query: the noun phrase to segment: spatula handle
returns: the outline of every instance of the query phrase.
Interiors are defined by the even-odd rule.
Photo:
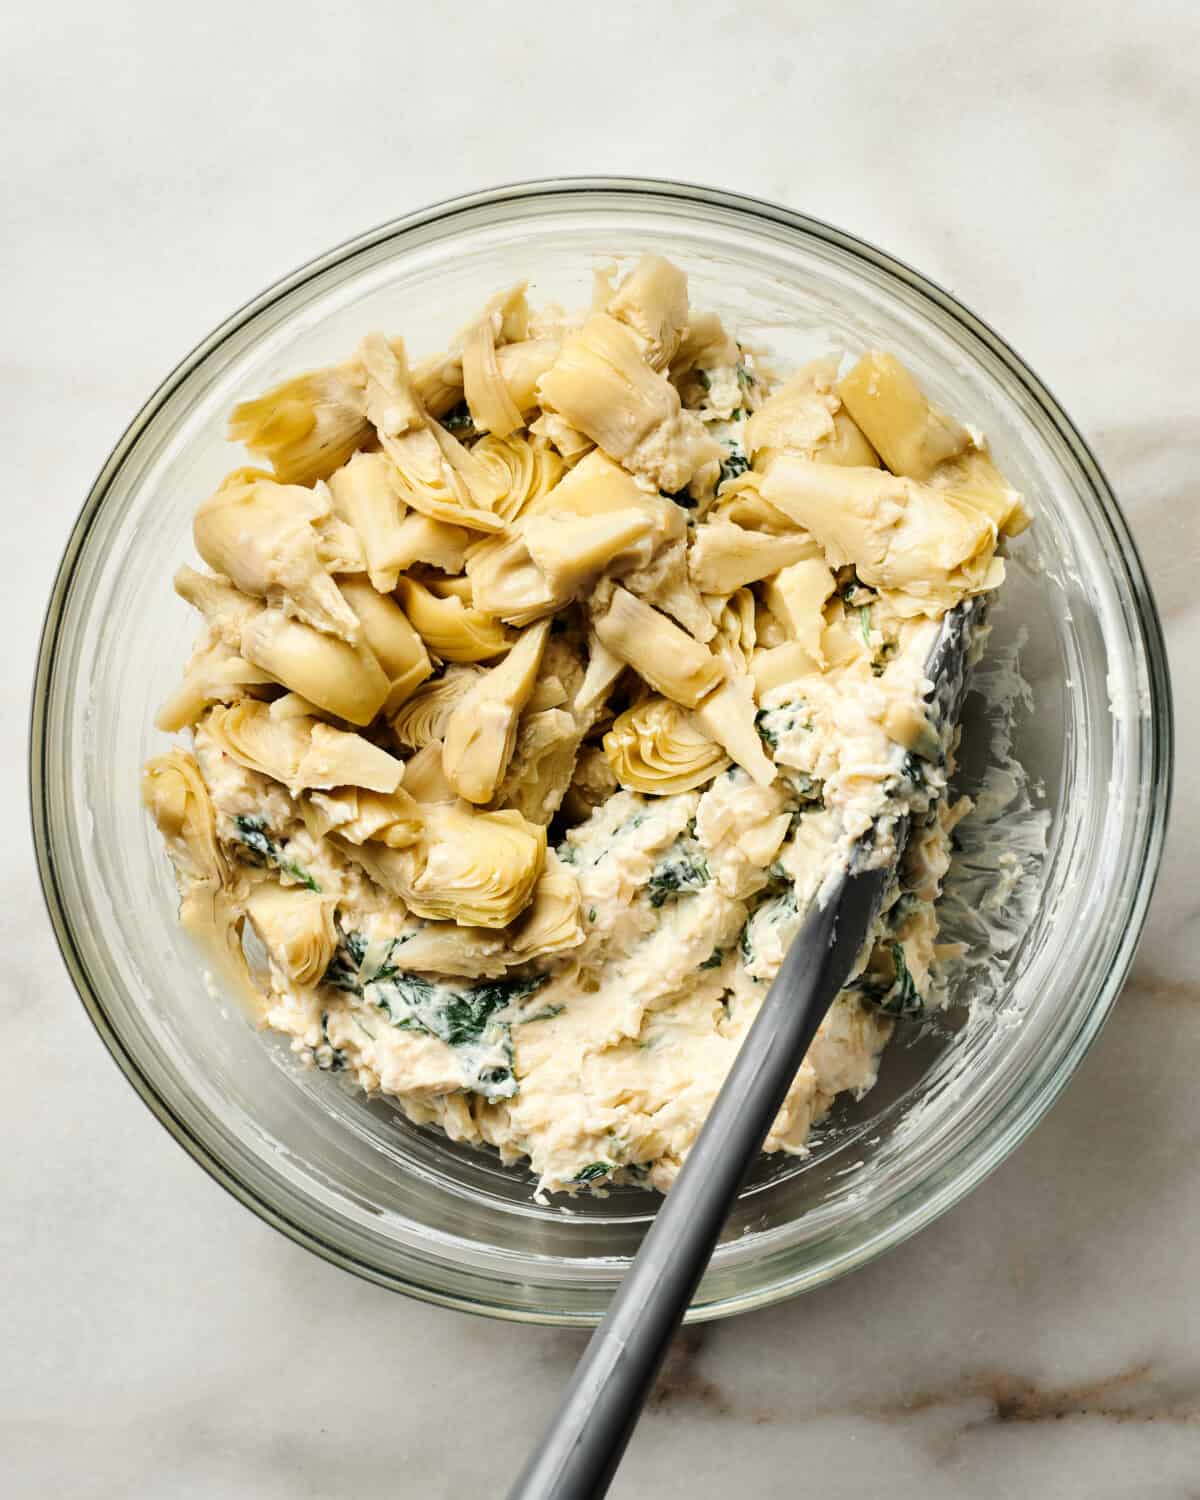
[[[876,914],[888,872],[883,869],[845,876],[823,907],[814,902],[788,952],[701,1131],[599,1327],[595,1331],[543,1439],[509,1495],[509,1500],[597,1500],[606,1492],[674,1334],[702,1276],[743,1177],[758,1154],[823,1016],[847,979]]]

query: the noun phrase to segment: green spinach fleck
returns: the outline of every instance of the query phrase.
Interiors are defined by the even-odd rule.
[[[724,961],[726,951],[720,947],[715,947],[711,954],[699,966],[699,970],[708,970],[720,967]]]
[[[744,454],[736,449],[732,449],[728,457],[721,462],[718,489],[728,481],[732,480],[749,471],[751,465]]]
[[[300,865],[284,856],[265,819],[260,815],[236,815],[233,820],[236,840],[257,857],[258,862],[269,865],[289,875],[296,881],[311,891],[319,893],[321,888],[315,879]]]
[[[669,899],[683,892],[700,890],[710,881],[708,865],[700,848],[687,839],[678,839],[658,866],[652,872],[646,886],[652,908],[660,908]]]
[[[313,1051],[313,1058],[317,1067],[324,1071],[341,1071],[349,1065],[346,1053],[331,1042],[328,1032],[328,1013],[324,1012],[321,1016],[322,1041]]]
[[[588,1183],[607,1176],[615,1170],[615,1164],[603,1161],[597,1161],[588,1164],[575,1173],[570,1180],[576,1183]]]

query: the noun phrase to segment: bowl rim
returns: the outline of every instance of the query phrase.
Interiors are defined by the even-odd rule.
[[[773,1304],[818,1284],[825,1285],[908,1239],[966,1196],[1028,1136],[1059,1096],[1110,1015],[1136,952],[1159,871],[1173,788],[1174,736],[1172,691],[1162,625],[1141,557],[1118,502],[1093,452],[1058,401],[1009,343],[950,292],[903,261],[845,230],[767,199],[696,183],[637,176],[579,176],[520,180],[444,199],[387,220],[305,262],[244,303],[195,346],[158,385],[129,423],[101,467],[69,534],[48,600],[38,643],[31,704],[29,742],[30,815],[40,886],[60,953],[88,1017],[124,1075],[160,1122],[208,1175],[260,1218],[324,1259],[369,1281],[434,1304],[521,1322],[557,1325],[594,1326],[599,1314],[533,1309],[447,1291],[376,1267],[324,1239],[252,1189],[182,1120],[118,1035],[86,971],[57,875],[47,802],[47,717],[55,669],[54,650],[80,555],[117,474],[135,445],[179,387],[216,349],[274,303],[348,259],[425,226],[491,206],[583,195],[674,199],[697,208],[718,208],[823,242],[907,286],[982,343],[1036,406],[1079,465],[1123,555],[1148,675],[1150,739],[1149,781],[1158,792],[1150,798],[1138,857],[1145,874],[1130,902],[1129,920],[1093,1005],[1083,1019],[1072,1054],[1020,1115],[951,1180],[943,1179],[915,1206],[907,1193],[886,1225],[840,1256],[815,1279],[811,1270],[777,1277],[770,1284],[691,1309],[685,1321],[703,1321]]]

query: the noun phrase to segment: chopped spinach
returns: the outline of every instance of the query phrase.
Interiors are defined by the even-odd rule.
[[[750,464],[744,454],[735,448],[731,448],[729,456],[721,463],[718,487],[750,470]]]
[[[692,509],[696,506],[697,502],[689,493],[687,489],[681,489],[681,490],[671,493],[668,498],[681,507],[687,509]]]
[[[921,1015],[924,1010],[924,1002],[908,967],[902,944],[898,941],[891,941],[885,944],[893,962],[894,976],[890,981],[869,970],[853,984],[866,1001],[885,1014],[897,1018],[911,1018]]]
[[[597,911],[595,907],[590,907],[587,914],[587,919],[589,923],[595,923],[597,916]]]
[[[726,950],[716,947],[706,960],[699,965],[699,970],[708,970],[720,967],[724,961]]]
[[[381,966],[369,978],[361,973],[368,944],[360,933],[343,933],[336,953],[322,981],[361,998],[399,1030],[416,1030],[437,1038],[458,1052],[466,1088],[491,1099],[510,1098],[517,1092],[509,1021],[498,1020],[499,1013],[537,990],[549,976],[515,977],[484,981],[459,987],[398,968],[387,961],[401,940],[394,939]]]
[[[914,1015],[923,1010],[923,999],[909,971],[902,944],[897,941],[888,944],[895,967],[895,981],[889,994],[880,1007],[890,1014],[901,1015]]]
[[[802,717],[803,704],[798,702],[782,704],[778,707],[761,709],[755,715],[755,725],[760,737],[771,750],[778,748],[780,738],[797,727],[809,732],[814,728],[811,718]]]
[[[521,1024],[527,1024],[553,1018],[564,1012],[564,1005],[549,1005],[530,1015],[524,1015],[519,1018]]]
[[[341,1071],[348,1066],[347,1056],[343,1050],[336,1047],[331,1041],[328,1034],[328,1013],[324,1012],[321,1017],[322,1042],[313,1051],[313,1058],[317,1067],[324,1071]]]
[[[236,840],[257,857],[257,862],[269,865],[287,874],[311,891],[320,892],[320,886],[312,876],[299,864],[286,858],[281,852],[279,844],[272,835],[265,818],[259,815],[236,815],[233,820]]]
[[[580,1169],[570,1180],[577,1183],[585,1183],[594,1181],[607,1176],[616,1169],[615,1164],[603,1161],[597,1161],[589,1164]]]
[[[711,388],[711,381],[709,376],[705,370],[697,368],[695,374],[698,382],[703,390],[707,393]]]
[[[699,846],[686,839],[678,839],[667,852],[666,856],[651,874],[646,886],[652,907],[659,908],[669,899],[683,892],[699,890],[709,882],[708,864]]]
[[[871,614],[869,605],[862,605],[858,611],[861,635],[868,649],[872,649],[871,630]]]

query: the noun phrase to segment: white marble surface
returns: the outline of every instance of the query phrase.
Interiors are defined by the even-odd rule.
[[[4,187],[0,424],[4,457],[4,843],[0,866],[3,1208],[0,1212],[0,1492],[11,1498],[165,1496],[218,1500],[500,1493],[582,1342],[578,1336],[489,1323],[412,1303],[356,1281],[291,1245],[230,1200],[177,1148],[133,1095],[91,1031],[58,960],[33,879],[23,788],[24,731],[35,634],[60,547],[94,472],[135,407],[177,358],[232,308],[298,262],[380,219],[447,194],[517,177],[591,171],[672,175],[767,194],[860,232],[940,278],[1007,335],[1055,389],[1096,447],[1134,523],[1166,617],[1179,692],[1180,766],[1168,862],[1132,981],[1102,1039],[1044,1126],[968,1201],[903,1249],[826,1292],[683,1339],[613,1493],[620,1496],[1140,1496],[1200,1496],[1200,1296],[1196,1290],[1200,907],[1193,854],[1200,837],[1194,656],[1200,651],[1196,259],[1200,223],[1200,15],[1193,1],[1075,3],[763,5],[753,12],[718,3],[426,7],[383,4],[109,4],[16,6],[0,24],[0,141]]]

